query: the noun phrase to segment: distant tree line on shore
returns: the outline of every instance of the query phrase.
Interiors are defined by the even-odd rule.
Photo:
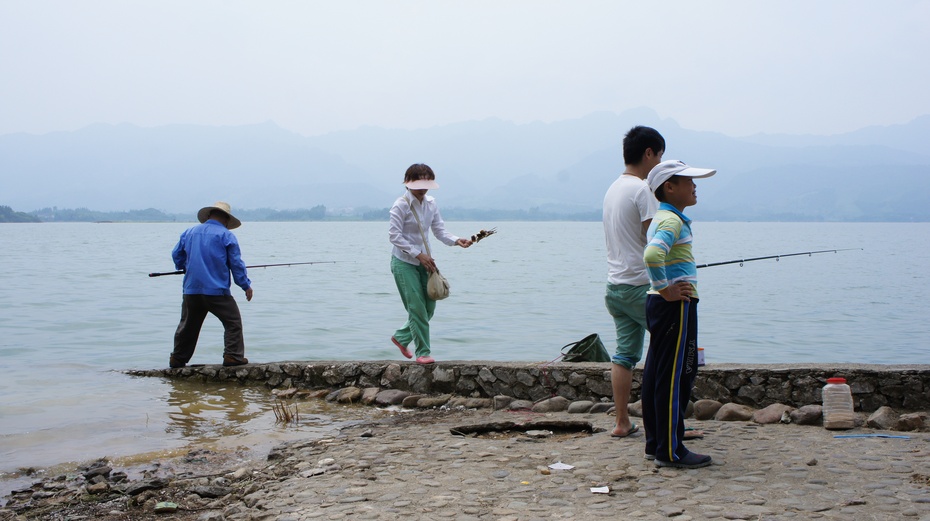
[[[267,208],[263,208],[250,210],[234,210],[235,216],[244,221],[263,222],[281,222],[304,221],[320,221],[327,220],[326,209],[325,205],[319,205],[309,209],[276,210]]]
[[[49,207],[29,212],[17,212],[8,206],[0,206],[0,223],[14,222],[193,222],[197,218],[195,213],[168,213],[152,208],[140,210],[118,211],[97,211],[82,207],[72,209]],[[357,213],[348,212],[337,215],[327,215],[327,209],[323,204],[307,209],[278,210],[267,208],[234,210],[235,215],[242,221],[263,222],[342,221],[381,221],[386,222],[389,218],[389,209],[362,210]],[[441,211],[444,219],[464,221],[601,221],[601,210],[572,213],[557,212],[534,208],[527,210],[492,210],[452,208]]]
[[[70,209],[54,207],[48,207],[28,213],[34,216],[42,222],[172,222],[180,220],[178,215],[171,214],[152,208],[141,210],[117,211],[98,211],[85,208],[78,208]]]
[[[36,217],[26,213],[13,211],[12,207],[0,205],[0,223],[17,223],[38,222],[42,222]]]
[[[192,222],[197,218],[195,213],[186,214],[168,213],[152,208],[140,210],[118,211],[99,211],[82,208],[69,209],[54,207],[49,207],[29,212],[14,212],[10,207],[0,206],[0,222]],[[285,222],[290,221],[315,221],[326,220],[326,207],[321,205],[308,209],[286,210],[277,210],[266,208],[247,210],[235,210],[235,215],[243,221]],[[19,217],[21,220],[14,220],[12,216]]]
[[[79,222],[127,222],[150,223],[174,222],[189,223],[196,222],[196,211],[181,213],[169,213],[152,208],[141,210],[117,211],[97,211],[86,208],[65,209],[53,207],[27,212],[15,211],[9,206],[0,205],[0,223]],[[390,208],[345,210],[327,213],[327,209],[323,204],[307,209],[278,210],[267,208],[234,210],[235,215],[245,222],[284,222],[361,221],[388,222]],[[602,218],[600,210],[579,211],[572,213],[538,208],[507,210],[449,208],[442,210],[442,217],[448,221],[482,221],[486,222],[517,221],[599,222]],[[830,219],[828,215],[782,213],[760,214],[758,222],[926,222],[930,219],[887,212],[879,214],[878,218],[846,219]],[[740,216],[721,211],[700,220],[707,221],[736,222],[743,221]]]
[[[602,213],[601,209],[571,213],[545,210],[537,208],[510,210],[489,210],[452,208],[440,211],[444,219],[463,221],[602,221]]]
[[[497,210],[475,209],[452,208],[440,210],[444,220],[467,221],[602,221],[602,210],[593,210],[584,212],[570,213],[543,210],[538,208],[511,210]],[[367,211],[360,216],[363,221],[387,221],[389,217],[389,208]]]

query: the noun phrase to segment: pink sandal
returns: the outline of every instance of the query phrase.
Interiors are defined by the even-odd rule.
[[[403,356],[409,359],[412,358],[412,355],[408,349],[408,348],[400,344],[398,340],[392,336],[391,341],[398,347],[400,351]]]

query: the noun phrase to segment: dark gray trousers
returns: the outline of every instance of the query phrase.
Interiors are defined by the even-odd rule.
[[[235,361],[241,361],[244,357],[244,340],[240,310],[233,296],[219,295],[183,294],[181,319],[174,337],[174,350],[171,356],[175,362],[186,364],[192,358],[201,329],[207,313],[211,313],[219,319],[224,327],[224,359],[228,358]]]

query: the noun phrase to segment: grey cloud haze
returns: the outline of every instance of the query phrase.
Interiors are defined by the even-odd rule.
[[[835,134],[875,125],[903,124],[930,112],[930,97],[924,94],[930,79],[930,63],[923,55],[929,46],[930,1],[707,2],[527,1],[219,1],[1,1],[0,6],[0,134],[72,131],[96,123],[129,123],[145,127],[171,124],[238,125],[268,122],[307,136],[368,126],[412,129],[492,117],[517,123],[574,119],[596,111],[621,112],[644,105],[690,129],[742,136],[758,133]]]

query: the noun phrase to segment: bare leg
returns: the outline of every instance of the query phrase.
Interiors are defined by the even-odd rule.
[[[628,406],[632,388],[632,371],[618,364],[611,364],[611,379],[614,403],[615,407],[616,425],[612,432],[613,436],[624,436],[630,433],[632,427],[632,423],[629,417]]]

